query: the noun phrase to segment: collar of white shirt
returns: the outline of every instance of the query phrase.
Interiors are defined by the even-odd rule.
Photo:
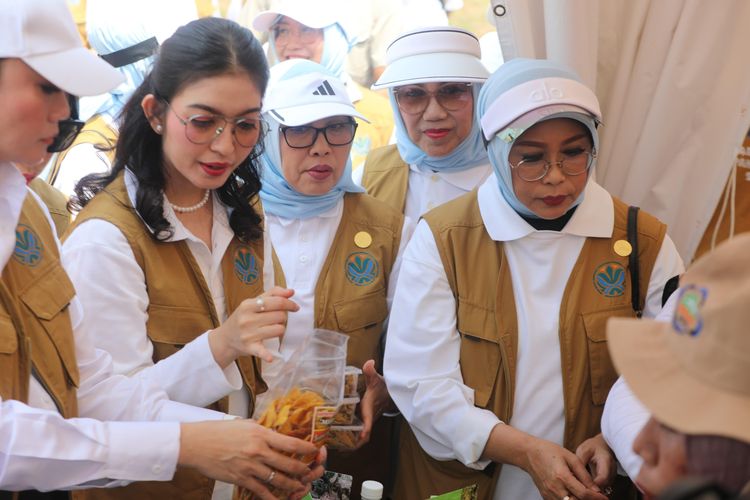
[[[500,192],[497,179],[494,173],[480,186],[478,193],[478,201],[481,215],[488,232],[494,241],[510,241],[522,238],[536,231],[533,227],[526,222],[505,200]],[[585,189],[584,199],[561,232],[567,234],[585,237],[611,237],[614,223],[614,206],[611,195],[593,180],[589,179]]]
[[[340,217],[343,211],[343,196],[336,204],[335,206],[327,210],[316,216],[316,218],[329,218]],[[266,213],[267,217],[271,217],[275,219],[282,227],[286,227],[292,224],[301,220],[305,220],[307,219],[286,218],[278,216],[271,214],[267,214]]]
[[[491,172],[491,165],[488,163],[460,171],[444,171],[426,172],[419,169],[416,165],[412,164],[409,167],[411,171],[419,173],[423,175],[436,175],[446,182],[466,192],[470,191],[487,179]]]
[[[173,229],[173,235],[165,241],[174,242],[189,239],[194,240],[196,239],[185,227],[179,219],[164,195],[163,209],[165,217]],[[215,194],[212,197],[213,209],[213,220],[214,224],[219,224],[222,231],[231,231],[228,219],[228,208],[218,198]],[[133,172],[126,168],[125,173],[125,183],[128,195],[132,205],[135,206],[136,195],[139,184],[138,180]],[[154,229],[143,221],[150,232],[154,233]]]
[[[0,270],[4,268],[14,251],[16,240],[16,235],[15,231],[27,192],[25,179],[15,166],[9,162],[0,162]]]

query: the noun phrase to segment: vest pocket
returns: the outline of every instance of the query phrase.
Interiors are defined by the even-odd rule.
[[[347,363],[360,367],[369,359],[374,359],[379,367],[381,360],[380,341],[383,330],[383,324],[388,314],[385,288],[380,289],[357,298],[338,302],[333,305],[338,331],[346,334],[350,337],[347,346]]]
[[[162,305],[151,303],[148,308],[147,334],[154,347],[153,358],[155,362],[173,354],[209,329],[213,328],[211,321],[204,312],[193,308],[167,305]]]
[[[20,295],[20,299],[29,309],[43,327],[58,354],[72,385],[78,388],[79,382],[79,375],[75,353],[75,343],[68,306],[76,294],[72,283],[61,265],[57,264],[53,266]]]
[[[612,309],[581,314],[587,337],[587,344],[589,359],[590,378],[593,404],[598,405],[603,405],[611,388],[618,376],[610,357],[606,337],[606,322],[611,317],[633,317],[632,307],[628,305]]]
[[[0,316],[0,354],[14,354],[18,349],[18,345],[17,334],[14,325],[9,317]]]
[[[493,393],[500,368],[501,358],[501,350],[495,324],[494,311],[469,303],[459,299],[457,326],[461,339],[460,350],[460,364],[464,384],[474,389],[474,404],[485,409]]]

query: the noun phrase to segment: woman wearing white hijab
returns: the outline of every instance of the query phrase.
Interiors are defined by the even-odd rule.
[[[628,206],[610,195],[593,180],[598,144],[597,126],[601,119],[597,97],[570,69],[550,61],[515,59],[501,66],[482,87],[477,109],[494,173],[477,190],[429,212],[419,224],[405,254],[389,326],[384,372],[390,394],[410,426],[402,428],[400,466],[395,493],[396,498],[425,498],[477,483],[479,499],[570,499],[602,500],[615,471],[613,457],[599,431],[602,408],[616,374],[608,355],[604,324],[612,316],[654,315],[659,311],[665,284],[682,270],[682,262],[662,223],[642,211],[637,217],[637,238],[628,243]]]

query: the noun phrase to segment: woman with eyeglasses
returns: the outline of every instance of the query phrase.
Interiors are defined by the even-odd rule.
[[[415,220],[427,211],[474,189],[488,177],[491,171],[479,126],[475,119],[477,96],[488,74],[480,59],[479,40],[468,31],[452,27],[433,27],[407,32],[393,41],[387,50],[388,65],[373,89],[388,89],[396,130],[396,144],[372,151],[368,156],[363,170],[354,176],[368,192]]]
[[[290,299],[294,291],[272,286],[270,245],[264,242],[261,212],[255,201],[260,185],[258,166],[262,135],[261,103],[268,79],[268,67],[259,41],[236,23],[216,18],[205,18],[183,26],[163,44],[153,68],[124,106],[112,173],[86,176],[77,187],[77,202],[82,208],[63,246],[63,259],[92,324],[109,324],[107,335],[92,335],[99,347],[111,353],[117,373],[133,374],[153,365],[171,379],[169,397],[178,401],[200,405],[215,403],[216,408],[242,418],[252,416],[255,396],[267,388],[260,377],[260,357],[272,359],[261,341],[284,334],[287,312],[299,309]],[[91,492],[95,498],[232,498],[232,487],[187,470],[179,470],[171,483],[138,483],[116,490]],[[268,488],[279,488],[295,498],[294,482],[278,452],[263,436],[249,436],[267,456],[267,462],[252,474],[259,494],[268,494]],[[184,363],[219,365],[200,380],[176,376]],[[207,394],[197,402],[198,392]]]
[[[393,120],[388,111],[387,103],[384,97],[356,83],[346,71],[347,57],[353,43],[340,20],[345,14],[337,1],[286,0],[275,5],[272,9],[258,13],[253,20],[253,28],[258,31],[269,33],[269,60],[272,65],[291,59],[302,58],[321,64],[345,84],[345,89],[358,112],[369,120],[358,120],[358,133],[351,147],[353,169],[357,170],[361,167],[369,151],[388,144],[393,130]]]
[[[359,410],[364,426],[355,452],[329,452],[328,470],[350,474],[354,479],[353,492],[363,480],[372,479],[387,482],[389,455],[388,422],[378,416],[389,407],[390,400],[381,376],[375,371],[380,369],[382,335],[396,281],[400,253],[411,231],[401,214],[364,193],[352,180],[350,150],[357,128],[354,118],[364,119],[352,105],[341,81],[321,66],[310,61],[299,59],[281,63],[271,68],[269,90],[264,101],[264,117],[269,126],[261,159],[263,166],[261,198],[267,218],[267,230],[280,264],[276,278],[295,291],[295,300],[301,308],[289,316],[286,332],[280,343],[274,339],[267,341],[268,348],[279,349],[282,355],[292,352],[314,328],[325,328],[349,335],[347,364],[362,368],[365,376],[360,378],[361,401]],[[274,366],[263,364],[264,380],[274,380]]]
[[[617,377],[608,353],[604,325],[612,316],[653,316],[660,310],[666,282],[683,270],[681,260],[662,223],[646,213],[633,211],[635,224],[628,228],[629,207],[599,186],[593,177],[599,143],[597,127],[601,120],[598,99],[571,69],[547,60],[514,59],[500,67],[487,81],[479,94],[477,119],[487,143],[493,174],[476,190],[425,214],[406,250],[389,323],[384,372],[390,394],[410,426],[403,426],[395,498],[423,498],[477,484],[479,499],[564,499],[605,500],[615,473],[614,457],[600,434],[600,420],[607,393]],[[616,483],[614,497],[621,494]]]

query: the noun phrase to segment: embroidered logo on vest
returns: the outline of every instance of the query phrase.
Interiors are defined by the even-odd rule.
[[[703,287],[698,287],[694,285],[688,285],[680,291],[680,294],[672,322],[673,328],[679,333],[694,336],[699,334],[703,325],[701,310],[707,296],[707,289]]]
[[[22,264],[33,267],[39,264],[42,259],[42,245],[36,233],[28,226],[21,224],[16,227],[16,242],[13,257]]]
[[[595,289],[601,294],[607,297],[618,297],[623,295],[625,291],[625,270],[621,263],[615,262],[608,262],[598,266],[595,270],[593,280]]]
[[[249,247],[243,246],[237,249],[234,254],[234,272],[238,279],[244,284],[249,285],[256,282],[260,274],[257,265],[257,260]]]
[[[347,257],[345,266],[346,276],[349,281],[355,285],[360,286],[366,286],[372,284],[379,275],[379,263],[369,252],[356,252],[351,254]]]

